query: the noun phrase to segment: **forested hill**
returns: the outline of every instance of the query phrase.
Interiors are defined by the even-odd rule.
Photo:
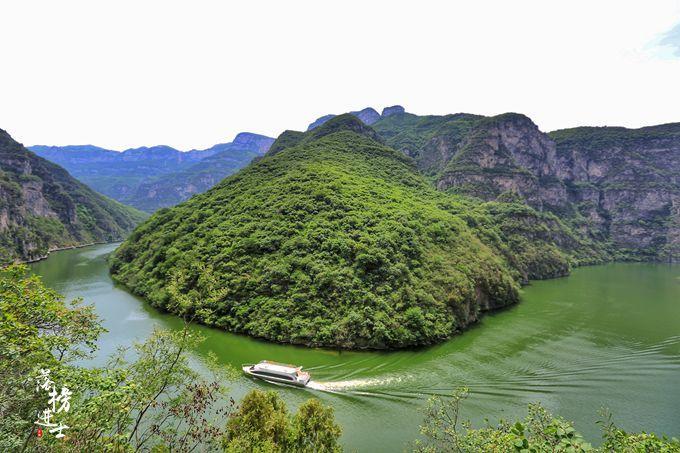
[[[105,241],[120,240],[147,216],[143,213],[97,193],[75,179],[64,169],[36,155],[11,138],[7,132],[0,130],[0,265],[17,260],[32,260],[44,256],[52,249]]]
[[[237,135],[232,142],[218,144],[203,150],[180,151],[168,146],[156,146],[130,149],[120,152],[89,145],[75,146],[31,146],[31,150],[43,157],[66,168],[72,175],[97,191],[121,202],[148,212],[152,212],[162,207],[173,205],[207,189],[225,177],[248,164],[252,159],[265,153],[275,139],[257,134],[242,132]]]
[[[552,214],[539,213],[523,203],[482,203],[458,195],[439,192],[419,173],[412,158],[382,144],[376,132],[351,115],[341,115],[306,133],[286,131],[277,141],[268,155],[208,190],[173,208],[162,209],[134,231],[112,257],[112,276],[163,310],[194,317],[208,325],[278,341],[346,348],[390,348],[429,344],[441,341],[478,319],[483,311],[516,303],[520,281],[567,274],[570,265],[607,259],[606,251],[591,242],[578,238]]]

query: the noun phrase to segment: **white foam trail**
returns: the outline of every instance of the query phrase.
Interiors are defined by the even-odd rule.
[[[330,382],[310,381],[307,385],[307,387],[317,390],[331,392],[341,392],[374,387],[381,387],[391,385],[400,381],[404,380],[404,376],[398,377],[369,378]]]

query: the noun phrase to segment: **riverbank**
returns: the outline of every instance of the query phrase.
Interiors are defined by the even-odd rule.
[[[107,242],[102,241],[100,242],[93,242],[71,246],[57,247],[50,248],[46,254],[33,259],[21,261],[16,261],[15,264],[29,264],[38,262],[48,258],[51,253],[61,251],[77,249],[88,247],[96,245],[109,244],[118,244],[122,241],[118,240],[119,241]]]

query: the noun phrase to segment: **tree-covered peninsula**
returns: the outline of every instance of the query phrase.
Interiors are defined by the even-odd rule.
[[[341,115],[306,133],[283,133],[284,144],[274,143],[268,155],[209,190],[173,208],[160,210],[134,232],[113,255],[111,270],[114,278],[161,309],[216,327],[281,342],[344,348],[398,348],[440,342],[478,319],[481,312],[517,303],[519,283],[526,280],[567,274],[571,262],[600,260],[599,252],[575,237],[554,215],[540,213],[521,203],[483,203],[458,195],[439,192],[418,171],[412,158],[382,144],[377,132],[350,115]]]

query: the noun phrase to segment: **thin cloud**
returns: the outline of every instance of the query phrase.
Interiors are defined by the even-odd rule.
[[[661,46],[665,46],[670,47],[673,55],[680,58],[680,22],[669,31],[663,34],[661,39],[658,44]]]

